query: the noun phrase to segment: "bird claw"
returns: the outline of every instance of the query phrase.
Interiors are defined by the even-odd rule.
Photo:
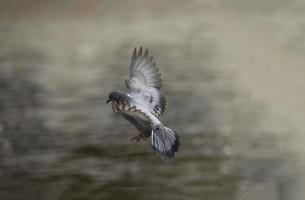
[[[147,140],[147,139],[144,134],[145,133],[140,133],[134,137],[131,138],[131,140],[136,140],[138,142],[142,139],[143,140]]]

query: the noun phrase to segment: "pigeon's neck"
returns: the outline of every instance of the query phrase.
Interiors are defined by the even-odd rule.
[[[119,91],[112,91],[109,96],[111,96],[112,100],[117,101],[129,101],[130,99],[130,98],[125,92]]]

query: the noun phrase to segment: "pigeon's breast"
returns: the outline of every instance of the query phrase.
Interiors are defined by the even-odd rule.
[[[127,101],[123,101],[119,100],[121,101],[112,101],[112,107],[114,112],[121,112],[128,111],[133,112],[137,109],[136,108],[135,106],[131,107],[129,103]]]
[[[118,100],[120,101],[112,101],[112,108],[114,112],[124,113],[128,115],[138,117],[147,122],[151,122],[152,121],[148,115],[145,112],[138,108],[134,105],[129,105],[131,104],[127,101],[123,100]]]

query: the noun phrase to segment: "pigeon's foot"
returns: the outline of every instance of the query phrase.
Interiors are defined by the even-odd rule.
[[[136,140],[138,143],[142,138],[142,140],[146,140],[147,139],[144,134],[145,133],[140,132],[138,135],[130,139],[132,140]]]

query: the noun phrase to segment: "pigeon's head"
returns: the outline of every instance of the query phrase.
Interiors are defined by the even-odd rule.
[[[126,96],[127,95],[122,92],[118,91],[112,91],[109,95],[108,100],[105,102],[108,103],[111,101],[116,101],[125,100]]]

